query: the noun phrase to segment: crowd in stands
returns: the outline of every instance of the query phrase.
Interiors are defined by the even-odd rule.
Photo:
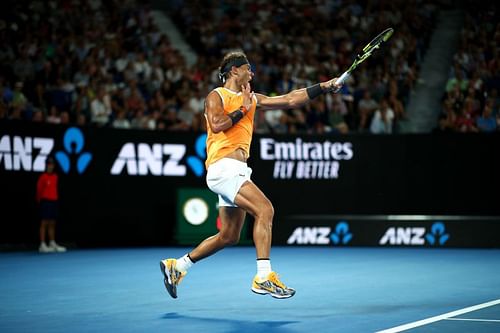
[[[453,59],[453,63],[442,101],[442,111],[435,132],[494,132],[500,130],[500,98],[498,94],[500,87],[500,20],[496,5],[492,1],[478,2],[467,1],[465,15],[465,23],[461,31],[459,48]]]
[[[395,33],[388,44],[358,68],[339,94],[326,94],[300,109],[259,112],[256,117],[256,133],[344,133],[355,132],[396,133],[398,121],[403,120],[435,22],[439,6],[431,0],[359,1],[346,0],[284,1],[243,0],[201,1],[168,0],[169,14],[197,55],[197,62],[190,66],[165,34],[161,33],[153,18],[147,1],[90,0],[8,1],[8,9],[0,17],[0,95],[0,119],[104,127],[180,131],[204,131],[206,125],[203,114],[204,100],[209,91],[219,85],[217,74],[221,59],[227,51],[238,49],[247,53],[255,73],[252,87],[254,91],[270,95],[280,94],[340,75],[351,63],[355,56],[371,38],[387,27],[394,27]],[[493,28],[484,36],[478,27],[471,30],[482,38],[463,34],[463,52],[472,52],[480,42],[487,59],[497,59],[497,49],[490,42],[498,37],[498,26],[490,19]],[[484,74],[476,65],[466,70],[456,71],[454,78],[464,74],[471,82]],[[481,107],[488,104],[498,90],[490,89]],[[448,105],[457,85],[450,84],[450,97],[445,98],[442,105]],[[488,62],[487,68],[499,67],[497,60]],[[477,17],[470,16],[467,23],[473,26]],[[476,103],[463,101],[470,107],[477,111]],[[463,66],[461,55],[457,55],[457,66]]]
[[[0,107],[0,117],[14,120],[104,127],[201,131],[204,125],[202,114],[204,96],[206,92],[198,68],[187,69],[179,53],[170,43],[167,37],[160,33],[152,18],[149,6],[135,1],[68,0],[36,1],[22,1],[11,2],[7,12],[2,13],[0,21],[0,39],[2,46],[0,53],[0,92],[2,96]]]
[[[256,130],[262,132],[287,133],[304,132],[313,133],[336,132],[357,132],[390,133],[397,128],[396,123],[405,117],[405,109],[418,76],[420,65],[435,24],[438,7],[434,1],[384,1],[318,0],[309,2],[299,1],[261,1],[246,0],[213,2],[195,1],[172,1],[171,15],[197,53],[202,55],[209,68],[217,68],[223,53],[240,48],[247,53],[256,75],[253,84],[255,91],[272,95],[284,93],[292,89],[304,87],[340,74],[349,67],[357,53],[375,36],[389,26],[396,30],[386,48],[374,53],[368,62],[359,67],[338,95],[326,95],[301,109],[293,110],[281,110],[258,115]]]

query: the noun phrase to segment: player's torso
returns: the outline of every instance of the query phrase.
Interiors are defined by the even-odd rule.
[[[213,162],[227,155],[236,149],[244,149],[248,158],[250,145],[253,132],[254,118],[257,102],[255,97],[252,102],[252,106],[246,115],[237,123],[227,130],[217,133],[212,132],[209,125],[207,123],[207,166]],[[226,115],[239,109],[243,103],[243,94],[240,92],[235,92],[223,87],[219,87],[214,90],[220,97],[222,102],[224,112]]]

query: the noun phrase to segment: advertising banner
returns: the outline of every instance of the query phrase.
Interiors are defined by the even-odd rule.
[[[402,247],[432,247],[436,248],[449,247],[500,247],[500,217],[464,216],[362,216],[335,216],[291,216],[280,221],[278,228],[280,232],[275,232],[274,240],[276,244],[283,245],[332,246],[336,247],[341,246]]]
[[[37,177],[44,171],[46,157],[52,155],[56,161],[56,170],[59,175],[60,214],[58,226],[62,240],[69,240],[83,246],[143,245],[166,244],[174,241],[174,231],[177,203],[177,188],[188,186],[205,188],[205,134],[187,133],[175,133],[140,130],[121,130],[105,128],[81,128],[29,123],[0,122],[0,203],[2,211],[0,219],[7,232],[0,233],[0,243],[28,243],[37,241],[38,213],[35,195]]]
[[[377,223],[355,218],[337,226],[340,221],[329,221],[327,225],[316,223],[318,216],[344,215],[353,216],[379,215],[436,216],[463,216],[471,222],[443,223],[451,238],[444,243],[453,246],[475,246],[479,244],[491,244],[496,221],[484,222],[473,217],[500,217],[500,205],[497,193],[500,186],[500,135],[467,134],[431,135],[360,135],[254,135],[248,163],[253,170],[252,180],[272,202],[275,209],[274,235],[277,242],[284,244],[297,231],[297,246],[301,235],[321,234],[319,242],[348,242],[353,245],[391,246],[401,242],[429,242],[427,235],[438,220],[397,224]],[[0,233],[0,244],[36,243],[39,221],[35,193],[37,179],[45,167],[45,160],[49,155],[54,157],[59,178],[60,212],[58,227],[62,239],[84,246],[161,245],[197,242],[208,230],[191,239],[185,227],[189,217],[183,213],[190,196],[202,198],[209,193],[205,181],[205,133],[128,130],[89,127],[83,128],[0,120],[0,221],[5,232]],[[213,226],[218,217],[212,214],[213,204],[206,201],[209,208],[208,226]],[[290,223],[290,216],[310,216],[310,220]],[[462,232],[480,237],[480,241],[457,236]],[[196,201],[187,205],[193,211],[201,207]],[[452,229],[466,223],[467,227],[458,231]],[[179,189],[195,189],[189,195]],[[433,230],[442,230],[438,223]],[[380,244],[380,239],[387,234],[386,239]],[[353,236],[338,237],[339,233]],[[249,222],[247,234],[251,234]]]

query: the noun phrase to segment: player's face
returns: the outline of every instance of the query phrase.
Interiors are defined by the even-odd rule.
[[[246,83],[251,81],[254,75],[249,64],[245,64],[239,67],[240,73],[241,83],[246,84]]]

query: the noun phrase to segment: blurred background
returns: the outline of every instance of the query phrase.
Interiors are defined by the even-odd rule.
[[[0,17],[0,197],[0,249],[31,249],[37,247],[39,219],[36,197],[36,180],[45,169],[46,157],[55,157],[59,186],[58,240],[70,248],[121,246],[192,245],[217,231],[217,197],[205,187],[205,120],[203,114],[205,96],[218,85],[217,72],[224,53],[233,50],[245,51],[254,70],[253,91],[269,95],[278,95],[338,76],[347,69],[364,45],[388,26],[396,30],[391,39],[358,67],[338,94],[327,94],[298,109],[257,112],[249,166],[253,168],[253,179],[275,205],[274,242],[279,245],[500,247],[499,156],[500,23],[497,4],[492,1],[365,0],[267,1],[119,1],[94,0],[3,1]],[[251,244],[252,218],[248,218],[241,244]]]

